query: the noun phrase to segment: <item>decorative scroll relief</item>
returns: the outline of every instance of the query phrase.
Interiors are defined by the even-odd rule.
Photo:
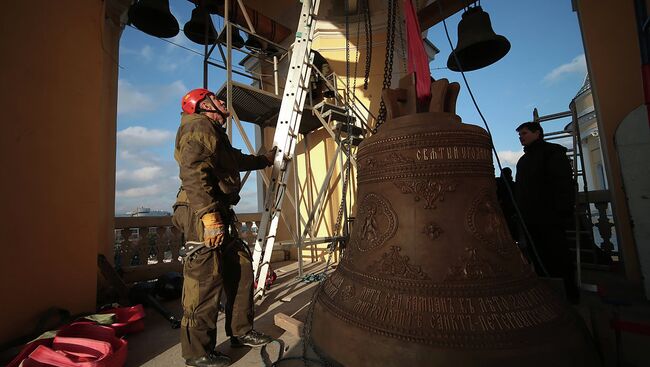
[[[398,246],[392,246],[389,252],[383,254],[381,258],[368,267],[368,272],[380,275],[386,275],[392,277],[406,279],[425,280],[430,278],[422,271],[421,267],[409,264],[409,257],[400,255],[401,248]]]
[[[490,148],[486,147],[464,146],[447,146],[443,147],[438,147],[418,148],[415,154],[416,161],[454,160],[476,160],[491,161],[492,157],[492,152]]]
[[[359,169],[362,170],[369,169],[371,170],[375,168],[375,158],[371,156],[360,160],[359,161]]]
[[[426,202],[425,209],[436,209],[436,202],[444,200],[445,193],[455,191],[457,185],[454,182],[445,180],[403,180],[394,182],[394,183],[400,190],[403,194],[414,194],[414,201],[419,201],[423,198]]]
[[[358,250],[364,252],[378,247],[382,245],[390,238],[394,235],[397,229],[397,217],[389,202],[384,198],[377,194],[373,193],[368,193],[361,201],[358,213],[358,229],[355,229],[355,235],[351,242]]]
[[[489,249],[497,252],[502,255],[509,255],[515,253],[516,247],[510,235],[503,215],[494,195],[490,195],[488,189],[482,189],[472,203],[466,217],[467,226],[472,235],[483,243],[487,245]]]
[[[423,233],[431,240],[436,240],[444,231],[435,223],[431,222],[427,224],[426,224],[422,232]]]
[[[549,301],[554,299],[546,288],[536,287],[512,294],[487,296],[441,297],[397,293],[391,290],[358,285],[350,286],[350,280],[346,279],[340,284],[341,292],[336,289],[336,282],[331,282],[320,296],[322,301],[339,316],[383,333],[387,330],[395,330],[394,335],[430,339],[428,343],[435,344],[436,339],[446,334],[459,334],[471,332],[502,332],[515,331],[551,322],[559,317],[561,309],[559,304]]]
[[[414,159],[406,157],[402,154],[397,152],[392,152],[383,157],[383,162],[386,163],[402,163],[409,164],[414,162]]]
[[[394,151],[379,157],[375,156],[370,156],[366,158],[361,159],[359,163],[360,165],[360,169],[364,170],[366,169],[373,170],[376,168],[380,169],[386,165],[395,164],[410,164],[414,163],[414,159],[407,157],[401,153]]]
[[[448,273],[444,280],[481,280],[495,278],[505,274],[505,271],[483,259],[476,253],[479,251],[475,248],[465,248],[466,254],[460,257],[458,263],[448,269]]]

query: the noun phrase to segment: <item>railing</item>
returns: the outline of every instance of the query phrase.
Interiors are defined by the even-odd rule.
[[[614,262],[618,261],[618,247],[616,243],[615,229],[615,225],[610,204],[611,200],[611,193],[607,190],[592,191],[579,193],[579,204],[584,208],[588,203],[592,222],[586,223],[585,228],[590,224],[593,236],[587,236],[587,241],[581,241],[582,254],[588,254],[582,260],[582,265],[610,265]]]
[[[182,268],[180,253],[184,246],[182,235],[172,224],[171,215],[161,217],[115,217],[114,266],[122,275],[125,282],[129,283],[138,281],[154,279],[167,272],[174,271],[180,272]],[[248,214],[238,214],[238,221],[237,225],[240,236],[252,249],[256,238],[256,229],[261,219],[261,213],[252,213]]]

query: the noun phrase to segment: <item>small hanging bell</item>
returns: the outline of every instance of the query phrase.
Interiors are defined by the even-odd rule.
[[[449,56],[447,63],[447,67],[453,71],[472,71],[485,67],[494,63],[499,60],[507,54],[511,46],[509,41],[503,36],[496,34],[492,27],[489,15],[479,6],[474,6],[465,11],[458,26],[458,42],[456,47]]]
[[[201,45],[210,44],[214,44],[217,38],[217,34],[208,12],[203,7],[199,6],[192,10],[192,15],[190,20],[184,25],[184,33],[189,40]],[[206,22],[207,24],[207,37],[206,34]]]
[[[232,42],[232,47],[237,49],[241,49],[245,44],[245,42],[238,29],[234,27],[232,27],[232,34],[231,38]],[[226,34],[226,30],[225,27],[224,28],[219,35],[218,40],[218,42],[223,44],[227,44]]]
[[[143,32],[156,37],[169,38],[176,36],[179,32],[179,25],[177,20],[171,13],[169,9],[169,4],[168,0],[141,0],[131,6],[128,12],[128,19],[129,23],[134,25],[135,27]]]

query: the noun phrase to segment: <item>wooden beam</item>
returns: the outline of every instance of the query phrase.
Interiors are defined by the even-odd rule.
[[[294,318],[283,313],[276,313],[274,316],[274,321],[275,325],[283,329],[293,335],[300,337],[302,336],[302,332],[304,327],[304,323]]]
[[[422,31],[424,31],[461,10],[466,7],[475,2],[477,0],[436,0],[418,11],[418,18]]]

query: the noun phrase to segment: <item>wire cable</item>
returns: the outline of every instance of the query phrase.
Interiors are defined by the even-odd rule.
[[[160,37],[152,36],[153,37],[177,47],[187,51],[195,54],[204,58],[204,53],[188,47],[177,43],[165,38]],[[246,72],[250,74],[255,76],[266,77],[271,77],[274,75],[270,74],[259,73],[252,71],[248,70],[244,67],[240,65],[234,65],[232,66],[242,72]],[[222,61],[212,57],[208,57],[207,60],[217,62]],[[138,30],[135,26],[128,24],[127,26],[132,28]],[[125,67],[120,66],[121,69]]]
[[[495,156],[499,171],[502,172],[503,168],[495,146],[490,127],[481,110],[471,89],[453,46],[445,19],[443,18],[443,24],[447,40],[451,48],[452,53],[474,106],[478,113],[488,133],[492,150]],[[507,191],[512,202],[529,245],[540,266],[540,269],[547,278],[549,275],[538,253],[531,235],[521,213],[520,209],[515,199],[512,189],[509,184],[506,184]],[[437,1],[440,12],[442,15],[442,6],[440,1]]]

